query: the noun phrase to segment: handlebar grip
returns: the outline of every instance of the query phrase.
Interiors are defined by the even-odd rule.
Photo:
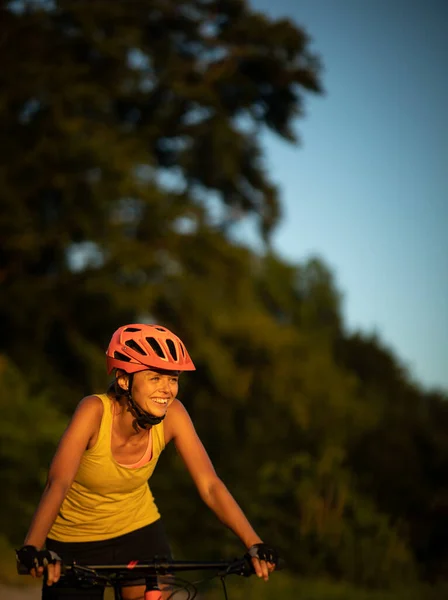
[[[255,570],[253,566],[253,564],[250,558],[251,557],[247,558],[246,559],[246,573],[244,573],[248,576],[255,574]],[[283,558],[279,558],[276,566],[275,571],[280,571],[286,568],[287,566],[285,561]]]
[[[24,565],[18,561],[16,561],[17,573],[20,575],[29,575],[30,573],[29,569]],[[61,564],[61,574],[65,574],[66,572],[66,567],[62,562]]]
[[[278,571],[285,569],[287,565],[286,564],[285,560],[283,558],[279,558],[278,563],[276,567],[276,570],[280,570]]]
[[[24,565],[18,561],[16,563],[17,569],[17,573],[20,575],[25,575],[29,574],[29,569]]]

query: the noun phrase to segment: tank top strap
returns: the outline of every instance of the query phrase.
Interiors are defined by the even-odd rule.
[[[153,454],[158,455],[163,451],[165,447],[164,424],[162,420],[162,422],[152,427],[153,441]]]
[[[110,440],[112,423],[113,415],[113,400],[111,400],[107,394],[95,394],[102,401],[103,405],[103,414],[98,435],[97,441],[91,450],[97,449],[101,446],[104,446],[105,453],[108,453],[110,448]]]

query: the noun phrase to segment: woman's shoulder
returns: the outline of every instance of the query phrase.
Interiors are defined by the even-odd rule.
[[[78,404],[75,413],[80,419],[86,418],[95,420],[97,419],[101,420],[104,410],[104,406],[105,400],[101,396],[92,394],[83,398]]]
[[[92,394],[82,398],[78,405],[78,408],[82,406],[83,407],[88,407],[87,410],[99,410],[99,409],[103,410],[104,404],[107,400],[109,402],[111,401],[106,394]]]
[[[72,426],[81,431],[86,431],[86,436],[88,433],[88,440],[87,449],[91,449],[96,443],[100,429],[105,408],[105,402],[111,400],[105,395],[93,395],[93,394],[83,398],[78,405],[73,418]]]

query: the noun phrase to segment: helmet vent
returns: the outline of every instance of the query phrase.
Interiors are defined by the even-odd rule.
[[[177,358],[177,353],[176,348],[174,343],[171,339],[167,339],[166,342],[169,349],[172,357],[177,361],[178,357]]]
[[[185,358],[185,351],[184,347],[182,343],[180,343],[180,346],[183,357]]]
[[[142,347],[133,340],[127,340],[125,343],[126,346],[132,349],[142,355],[145,356],[146,354]]]
[[[132,360],[127,356],[118,351],[115,351],[114,354],[114,358],[125,362],[129,362]]]
[[[163,332],[167,331],[165,328],[156,326],[155,329],[156,329]]]
[[[164,359],[166,359],[165,353],[160,345],[154,337],[146,337],[147,342],[149,343],[151,347],[158,356]]]
[[[124,332],[135,332],[142,331],[140,330],[142,329],[138,328],[129,327],[125,329]]]

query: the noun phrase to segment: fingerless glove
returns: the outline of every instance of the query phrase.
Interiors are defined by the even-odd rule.
[[[53,564],[62,559],[54,552],[47,550],[39,550],[34,546],[30,545],[26,545],[16,551],[16,555],[17,561],[28,569],[29,572],[32,568],[47,567],[49,563]]]
[[[263,543],[258,543],[253,545],[249,548],[247,552],[247,556],[251,558],[257,558],[260,560],[264,560],[278,566],[279,556],[277,550],[276,550],[267,544]]]

